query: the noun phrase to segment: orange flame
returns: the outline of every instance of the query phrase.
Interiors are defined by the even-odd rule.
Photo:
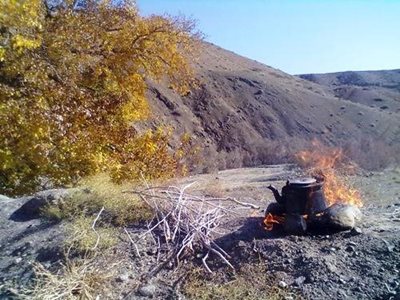
[[[273,215],[270,213],[268,213],[268,214],[263,221],[264,225],[265,225],[265,229],[269,231],[272,231],[274,224],[281,224],[284,222],[284,218],[283,216],[279,216]]]
[[[324,187],[324,192],[328,205],[331,205],[335,203],[342,203],[354,205],[360,207],[364,206],[363,205],[360,194],[357,190],[351,187],[339,178],[335,169],[343,162],[343,153],[341,149],[324,147],[316,141],[312,142],[313,149],[309,151],[301,151],[296,154],[299,164],[305,167],[308,167],[310,175],[319,177],[323,177],[325,182]],[[354,166],[350,164],[347,168],[353,168]]]

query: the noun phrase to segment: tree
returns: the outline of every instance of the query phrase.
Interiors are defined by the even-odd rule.
[[[105,170],[110,172],[115,180],[140,176],[150,178],[171,176],[179,166],[182,148],[172,155],[168,149],[168,133],[164,130],[150,131],[140,136],[131,126],[133,122],[147,118],[150,114],[146,95],[146,80],[161,80],[168,78],[170,86],[184,94],[195,81],[189,60],[193,55],[198,36],[194,31],[193,22],[182,19],[163,16],[142,17],[133,5],[113,5],[106,1],[87,2],[84,9],[74,10],[74,3],[67,1],[50,14],[41,0],[0,0],[0,193],[15,194],[36,191],[45,180],[50,180],[55,185],[69,184],[84,176]],[[181,147],[189,145],[186,138]]]

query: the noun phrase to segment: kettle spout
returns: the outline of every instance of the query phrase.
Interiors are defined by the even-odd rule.
[[[266,188],[270,189],[273,193],[276,201],[281,204],[282,202],[282,197],[279,193],[279,192],[274,186],[270,185]]]

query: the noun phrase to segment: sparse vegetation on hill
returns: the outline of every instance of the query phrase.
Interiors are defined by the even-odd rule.
[[[345,148],[347,155],[361,166],[370,169],[384,169],[394,161],[400,159],[397,154],[400,141],[400,119],[395,109],[400,103],[398,95],[394,89],[384,91],[377,85],[356,88],[363,94],[353,94],[361,101],[353,101],[344,94],[340,95],[322,85],[302,79],[208,43],[200,43],[201,54],[195,67],[197,75],[201,81],[199,88],[184,97],[173,92],[164,84],[150,83],[149,102],[153,111],[157,114],[158,118],[147,124],[154,126],[167,122],[178,132],[188,132],[202,149],[203,161],[194,168],[196,172],[208,172],[217,170],[260,165],[293,162],[293,154],[307,147],[314,138],[326,145]],[[377,83],[385,84],[383,77],[377,75]],[[372,98],[383,98],[383,103],[368,100]],[[398,78],[393,76],[392,86]],[[388,109],[379,109],[386,104]],[[356,148],[361,149],[357,154]]]

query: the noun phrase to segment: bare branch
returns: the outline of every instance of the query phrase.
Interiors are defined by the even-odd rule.
[[[136,253],[138,257],[141,257],[139,250],[135,242],[134,242],[126,228],[124,228],[124,230],[133,246],[135,247]]]
[[[174,260],[177,267],[179,264],[180,260],[188,255],[193,255],[195,251],[204,251],[207,253],[202,260],[204,267],[208,272],[212,272],[207,263],[210,253],[214,254],[226,264],[233,269],[232,265],[228,260],[230,257],[223,249],[214,242],[216,229],[219,227],[227,213],[235,213],[221,205],[221,201],[229,201],[241,206],[245,206],[254,208],[255,205],[238,201],[231,198],[208,198],[190,195],[185,191],[196,182],[193,182],[181,188],[173,186],[171,187],[160,187],[150,188],[146,182],[146,189],[141,191],[130,191],[141,196],[148,205],[154,209],[155,215],[154,219],[148,223],[148,230],[139,236],[137,241],[149,235],[155,240],[155,245],[157,248],[157,265],[150,273],[154,275],[161,268]]]
[[[203,256],[202,262],[204,266],[209,273],[213,273],[207,264],[206,261],[209,255],[209,253],[208,251],[204,257]]]
[[[95,226],[97,222],[100,217],[100,216],[104,210],[104,207],[102,207],[95,219],[92,225],[92,229],[95,233],[97,235],[97,239],[95,244],[93,248],[91,249],[94,250],[97,248],[100,241],[100,236],[96,230],[95,231]]]

